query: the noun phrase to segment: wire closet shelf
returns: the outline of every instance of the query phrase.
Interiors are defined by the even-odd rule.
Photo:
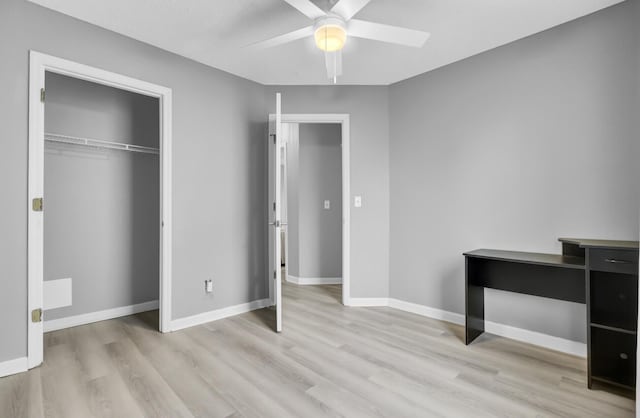
[[[136,145],[118,142],[116,142],[87,138],[77,137],[51,133],[45,133],[44,137],[45,141],[65,144],[87,146],[97,148],[118,150],[158,155],[160,149],[156,148]]]

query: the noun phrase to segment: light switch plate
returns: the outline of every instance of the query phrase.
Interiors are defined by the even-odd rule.
[[[329,208],[330,210],[330,200],[324,200],[324,209],[328,210]]]
[[[205,283],[205,292],[208,293],[212,293],[213,291],[213,285],[212,280],[206,280]]]
[[[354,199],[354,205],[357,209],[358,208],[362,207],[362,197],[360,196],[355,196]]]

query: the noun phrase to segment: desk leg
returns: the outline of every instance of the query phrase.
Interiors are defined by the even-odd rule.
[[[475,263],[477,261],[465,256],[465,344],[468,345],[480,335],[484,332],[484,287],[472,284],[477,282],[474,276],[476,274]]]

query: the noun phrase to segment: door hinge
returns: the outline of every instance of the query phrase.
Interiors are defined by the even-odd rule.
[[[276,211],[276,202],[273,202],[273,211]]]
[[[42,309],[40,308],[36,309],[34,309],[31,314],[31,318],[33,323],[38,323],[42,321]]]
[[[43,210],[43,198],[34,198],[32,202],[32,207],[33,211],[38,212],[42,212]]]
[[[41,102],[45,102],[45,90],[46,89],[42,88],[40,90],[40,98]]]
[[[273,272],[273,278],[276,279],[277,278],[277,274],[275,269]]]
[[[274,137],[273,138],[273,143],[276,144],[276,134],[271,134],[270,136]]]

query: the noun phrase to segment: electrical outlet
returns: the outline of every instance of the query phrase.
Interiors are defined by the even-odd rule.
[[[213,285],[212,280],[205,280],[205,292],[208,293],[212,293],[213,291]]]
[[[324,200],[324,208],[325,210],[329,210],[330,208],[330,200]]]
[[[355,196],[354,199],[354,205],[357,209],[358,208],[362,207],[362,197],[360,196]]]

